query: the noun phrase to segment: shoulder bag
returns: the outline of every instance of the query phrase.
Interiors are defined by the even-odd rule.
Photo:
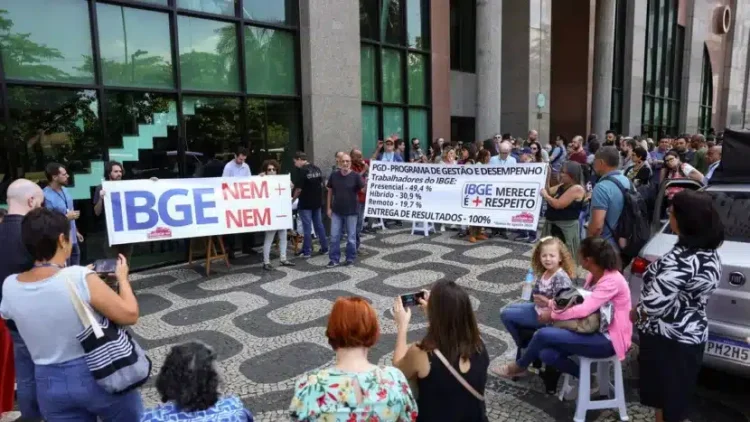
[[[75,285],[66,276],[66,283],[70,293],[71,301],[85,330],[76,336],[84,351],[87,365],[98,384],[106,391],[112,394],[123,394],[141,386],[149,379],[152,366],[151,362],[143,350],[127,331],[118,326],[105,317],[99,322],[88,304],[82,300]]]

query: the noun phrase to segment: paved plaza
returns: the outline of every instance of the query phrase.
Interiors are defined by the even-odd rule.
[[[454,231],[430,236],[412,236],[408,230],[387,230],[375,236],[366,237],[363,244],[367,252],[355,266],[326,269],[327,256],[296,261],[297,267],[262,272],[258,257],[242,257],[230,270],[216,264],[210,277],[203,276],[200,268],[177,267],[132,275],[142,317],[133,330],[155,364],[154,377],[171,346],[187,340],[202,340],[217,350],[226,393],[239,395],[259,421],[283,421],[293,392],[293,381],[305,371],[331,365],[334,356],[325,337],[325,326],[332,303],[340,295],[358,295],[370,299],[380,314],[382,333],[380,340],[371,352],[371,361],[390,365],[396,330],[389,308],[395,296],[427,287],[438,280],[453,279],[469,291],[494,367],[513,359],[515,351],[509,336],[501,327],[498,310],[519,298],[521,282],[529,265],[531,245],[495,239],[473,245],[455,237]],[[535,377],[519,382],[510,382],[491,375],[487,387],[488,410],[491,421],[571,421],[575,403],[561,401],[545,394],[541,380]],[[700,395],[694,400],[691,421],[750,421],[750,407],[745,400],[750,384],[744,380],[712,373],[702,378]],[[654,413],[638,404],[635,346],[625,366],[630,421],[652,421]],[[421,312],[414,312],[409,341],[416,341],[424,334],[425,320]],[[142,391],[147,406],[155,405],[158,401],[152,378]],[[588,421],[614,421],[619,419],[611,411],[590,412]]]

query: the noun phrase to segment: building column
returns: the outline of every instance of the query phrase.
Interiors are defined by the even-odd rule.
[[[450,80],[450,31],[445,29],[450,27],[450,0],[431,0],[430,5],[431,66],[432,120],[432,138],[442,137],[448,139],[451,133],[451,103]],[[423,140],[430,144],[431,140]]]
[[[330,168],[335,160],[334,155],[337,150],[348,150],[357,145],[361,145],[362,128],[361,111],[359,6],[357,1],[323,0],[300,0],[300,58],[302,102],[304,137],[304,147],[309,159],[322,169]]]
[[[592,131],[602,137],[609,128],[611,115],[612,82],[613,74],[615,17],[616,5],[616,0],[597,0],[595,18],[594,53],[592,105]]]
[[[477,0],[476,45],[476,68],[477,84],[476,139],[487,139],[500,132],[501,118],[502,54],[503,0]]]
[[[633,136],[640,134],[642,129],[642,114],[644,79],[645,51],[647,26],[648,0],[632,0],[627,2],[627,12],[625,26],[625,45],[623,69],[624,73],[622,127],[623,133]]]
[[[502,63],[502,80],[501,123],[502,132],[525,138],[529,130],[536,130],[539,135],[538,139],[543,145],[549,141],[550,113],[551,34],[552,0],[508,0],[503,2],[502,27],[502,54],[505,59]],[[537,99],[540,93],[544,96],[544,104],[538,108]],[[486,95],[480,83],[477,96]]]

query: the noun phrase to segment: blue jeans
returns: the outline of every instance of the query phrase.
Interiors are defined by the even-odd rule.
[[[26,420],[40,420],[42,416],[39,408],[39,404],[37,400],[37,390],[35,378],[35,366],[27,347],[21,336],[17,331],[9,330],[13,341],[14,363],[16,377],[18,406],[22,416]]]
[[[345,226],[347,231],[346,258],[346,262],[352,262],[356,259],[357,249],[356,233],[358,214],[346,215],[339,215],[332,212],[331,221],[331,242],[329,256],[330,262],[339,263],[341,255],[340,246],[340,242]]]
[[[358,215],[356,231],[356,246],[358,251],[361,243],[361,233],[363,229],[364,223],[364,219],[365,203],[358,203],[357,206]]]
[[[298,211],[302,222],[304,239],[303,241],[302,252],[303,255],[312,255],[312,230],[313,224],[321,247],[321,251],[324,253],[328,252],[329,248],[328,242],[322,220],[321,209],[320,208],[312,210],[303,209]]]
[[[523,329],[535,330],[546,326],[538,321],[538,316],[533,303],[516,303],[508,306],[502,310],[500,316],[502,322],[518,347],[522,347],[520,337],[520,330]]]
[[[67,261],[68,266],[74,266],[80,265],[80,247],[78,242],[72,244],[72,247],[71,254]]]
[[[579,365],[568,357],[573,356],[579,356],[591,358],[607,358],[616,354],[610,340],[600,333],[588,334],[581,334],[565,329],[554,327],[543,327],[536,332],[521,358],[516,361],[521,368],[526,368],[534,361],[539,359],[547,365],[551,366],[567,374],[578,377],[579,373]]]
[[[36,365],[36,378],[38,399],[44,419],[48,422],[97,422],[97,417],[103,422],[128,422],[139,421],[143,411],[143,405],[140,394],[137,389],[121,395],[110,394],[97,384],[88,367],[83,357],[65,363],[50,365]]]

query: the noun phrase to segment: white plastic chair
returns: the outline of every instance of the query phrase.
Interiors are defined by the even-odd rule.
[[[373,229],[378,229],[385,230],[386,228],[384,221],[384,219],[380,218],[382,219],[374,219],[374,221],[371,227]]]
[[[411,235],[420,234],[417,232],[422,232],[426,238],[429,236],[430,231],[435,232],[435,228],[433,222],[421,221],[413,221],[412,226]]]
[[[585,422],[587,410],[618,409],[621,422],[628,420],[621,361],[615,356],[604,359],[595,359],[583,357],[578,357],[580,364],[580,375],[578,379],[578,392],[574,422]],[[598,395],[609,397],[603,400],[591,400],[591,368],[592,364],[597,365],[596,371],[599,388]],[[574,387],[573,377],[566,374],[558,397],[561,401]],[[610,364],[614,369],[614,386],[610,382]],[[610,398],[613,388],[615,397]]]

